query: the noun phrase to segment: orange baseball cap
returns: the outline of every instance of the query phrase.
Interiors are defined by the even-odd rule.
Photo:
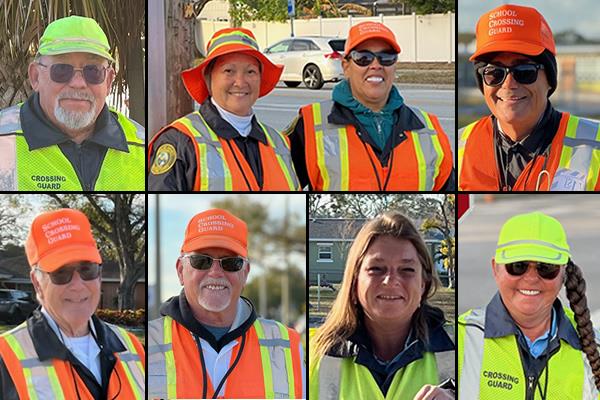
[[[215,59],[220,56],[233,53],[245,53],[252,56],[258,60],[262,66],[261,81],[260,86],[259,97],[265,96],[274,89],[283,71],[284,66],[274,64],[265,56],[259,51],[259,47],[253,34],[250,30],[243,28],[228,28],[217,31],[211,38],[207,45],[207,57],[201,64],[193,68],[185,70],[181,73],[183,82],[189,94],[200,104],[204,102],[209,95],[209,91],[204,78],[204,72],[207,66]]]
[[[476,41],[477,45],[475,53],[470,57],[470,61],[475,61],[480,55],[496,52],[510,52],[533,56],[540,55],[546,49],[556,56],[555,43],[551,29],[545,19],[535,8],[508,4],[497,7],[481,16],[476,26]]]
[[[185,238],[180,252],[188,252],[211,247],[216,247],[230,250],[241,256],[247,257],[247,227],[246,223],[229,212],[221,209],[210,209],[194,216],[190,221],[186,229]]]
[[[394,33],[386,26],[378,22],[368,21],[357,24],[351,27],[345,45],[344,53],[347,55],[356,47],[360,44],[370,39],[379,39],[387,42],[398,54],[402,51],[396,40]]]
[[[92,233],[88,218],[80,211],[72,209],[59,209],[59,210],[42,213],[33,220],[26,242],[25,249],[30,267],[36,265],[41,269],[47,272],[52,272],[67,264],[80,261],[88,261],[100,264],[102,260]]]

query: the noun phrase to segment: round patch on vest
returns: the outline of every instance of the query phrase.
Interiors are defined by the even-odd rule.
[[[159,175],[164,173],[168,171],[172,168],[175,163],[176,159],[176,151],[175,147],[171,144],[166,143],[160,146],[156,152],[155,156],[154,161],[151,168],[151,173],[155,175]]]

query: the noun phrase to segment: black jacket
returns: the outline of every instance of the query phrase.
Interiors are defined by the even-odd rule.
[[[94,315],[92,319],[96,332],[96,341],[101,350],[100,352],[102,385],[98,383],[93,375],[65,346],[55,333],[42,313],[38,308],[27,321],[27,329],[31,337],[40,361],[55,359],[69,361],[73,367],[73,371],[77,373],[95,399],[107,399],[109,381],[117,360],[114,353],[127,351],[120,340],[108,326]],[[0,358],[0,399],[5,400],[19,400],[16,388],[3,359]],[[127,377],[120,377],[121,381],[126,384]]]
[[[356,128],[359,138],[371,147],[375,154],[378,158],[382,166],[386,165],[393,150],[407,139],[405,131],[416,130],[424,128],[424,126],[419,119],[408,106],[404,105],[394,111],[394,120],[399,122],[393,127],[393,131],[383,149],[378,146],[350,109],[336,102],[334,102],[331,112],[328,117],[328,122],[337,125],[351,125]],[[291,144],[291,154],[295,169],[303,188],[308,186],[309,190],[314,190],[311,186],[307,171],[305,149],[305,135],[303,118],[301,112],[299,115],[285,131],[289,136]],[[451,174],[440,191],[455,191],[455,184],[454,169],[452,169]]]

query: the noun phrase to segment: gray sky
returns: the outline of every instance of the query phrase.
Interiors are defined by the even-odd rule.
[[[484,1],[478,0],[458,0],[458,32],[474,32],[477,21],[480,16],[486,12],[504,3],[509,3],[533,7],[537,9],[544,17],[548,22],[553,33],[561,32],[570,29],[574,29],[580,34],[589,39],[600,39],[600,2],[597,0],[517,0],[513,1],[491,0]]]

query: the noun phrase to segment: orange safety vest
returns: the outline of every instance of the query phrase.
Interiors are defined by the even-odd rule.
[[[598,178],[600,169],[600,130],[598,122],[573,116],[563,111],[558,129],[552,141],[548,155],[541,155],[527,164],[519,176],[512,190],[518,191],[557,190],[581,190],[596,191],[600,190],[600,182]],[[492,116],[487,116],[459,130],[458,170],[459,175],[458,182],[459,190],[468,191],[500,191],[499,173],[497,165],[492,120]]]
[[[173,122],[160,130],[149,143],[148,158],[149,165],[154,142],[162,132],[169,128],[174,128],[186,135],[196,144],[195,149],[197,167],[193,191],[200,191],[293,191],[300,190],[300,185],[292,163],[288,139],[273,129],[260,123],[269,144],[266,145],[259,141],[259,150],[263,174],[263,188],[260,188],[250,166],[236,144],[217,136],[197,110]]]
[[[224,396],[219,398],[302,398],[303,388],[300,353],[300,337],[297,332],[271,320],[257,319],[238,341],[232,350],[230,368],[238,357],[242,340],[246,341],[237,363],[226,377]],[[202,376],[202,366],[199,348],[190,331],[170,317],[166,316],[150,322],[148,336],[149,351],[148,398],[202,398],[205,389],[207,398],[213,398],[216,389],[208,374]],[[202,386],[205,379],[206,389]]]
[[[424,125],[423,129],[405,132],[407,138],[393,149],[386,166],[382,166],[378,158],[371,147],[361,139],[353,125],[344,126],[331,124],[326,120],[333,107],[333,100],[305,106],[301,108],[304,125],[306,152],[305,157],[308,175],[314,191],[393,191],[397,190],[428,191],[440,190],[448,178],[452,170],[452,154],[449,142],[435,115],[410,107]]]
[[[24,400],[35,399],[71,399],[94,400],[85,383],[73,369],[72,365],[67,361],[56,359],[40,361],[25,322],[12,330],[0,336],[0,355],[13,381],[20,399]],[[131,399],[140,400],[145,399],[145,351],[135,336],[127,332],[122,328],[107,324],[110,329],[117,335],[126,348],[125,352],[115,354],[117,361],[110,377],[108,389],[108,398]]]

